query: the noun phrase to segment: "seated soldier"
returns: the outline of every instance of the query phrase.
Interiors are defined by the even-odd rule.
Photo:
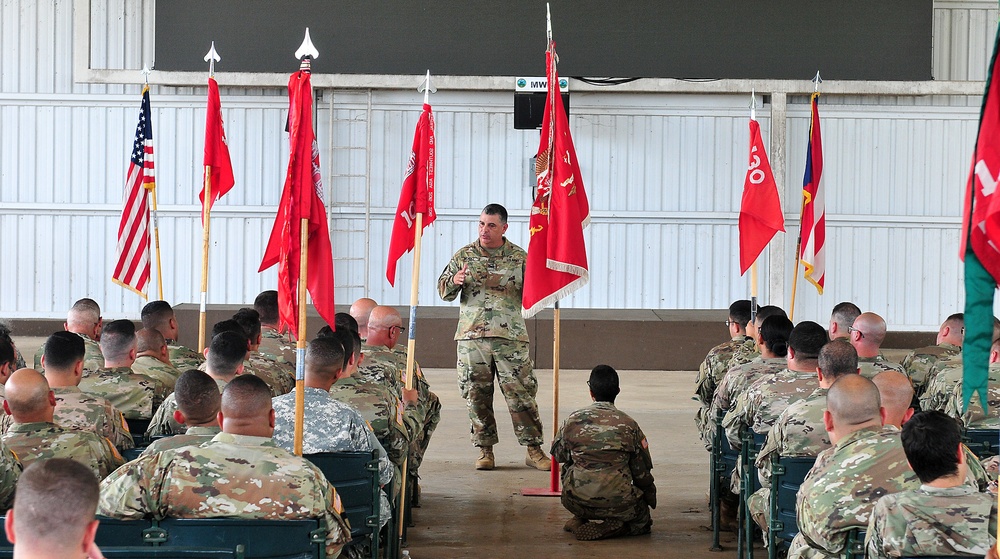
[[[344,349],[340,341],[332,337],[314,339],[308,345],[305,358],[305,379],[302,454],[310,454],[328,452],[370,452],[377,449],[379,453],[379,484],[384,487],[391,483],[393,478],[393,465],[368,424],[358,411],[349,405],[332,398],[329,389],[341,378],[350,375],[351,371],[344,367]],[[292,393],[273,398],[272,402],[276,415],[273,439],[276,444],[290,452],[294,452],[296,395]],[[391,517],[391,510],[388,499],[383,494],[381,501],[381,520],[383,526]]]
[[[102,335],[103,321],[99,305],[93,299],[86,298],[76,301],[67,314],[67,319],[64,325],[64,330],[78,335],[84,340],[86,347],[86,353],[84,361],[84,368],[88,373],[95,371],[103,366],[104,360],[99,344]],[[33,368],[44,373],[44,368],[40,361],[44,351],[44,344],[39,347],[34,356]]]
[[[557,433],[550,449],[551,454],[562,466],[562,505],[575,516],[563,528],[572,531],[578,540],[594,540],[627,535],[648,534],[652,524],[649,509],[656,506],[656,489],[651,471],[652,465],[647,439],[638,425],[630,416],[614,407],[614,401],[620,391],[618,374],[611,366],[599,365],[592,370],[588,384],[594,404],[570,414]]]
[[[13,330],[11,325],[8,321],[0,319],[0,337],[4,337],[10,339],[14,354],[15,366],[9,372],[22,368],[28,368],[22,355],[13,340]]]
[[[12,374],[6,385],[6,399],[3,405],[5,411],[13,417],[14,423],[2,438],[4,444],[12,450],[25,468],[35,461],[51,458],[71,458],[89,467],[98,478],[103,478],[125,461],[108,440],[89,431],[78,431],[66,429],[54,423],[55,397],[43,376],[33,369],[21,369]]]
[[[919,488],[883,496],[874,506],[866,534],[867,558],[872,559],[921,556],[983,556],[994,543],[997,526],[997,499],[988,493],[980,493],[966,483],[966,456],[962,448],[960,427],[955,420],[938,411],[926,411],[915,414],[903,425],[901,439],[908,463],[922,483]]]
[[[14,342],[6,333],[0,331],[0,403],[2,403],[4,392],[5,384],[12,373],[20,368],[26,368],[17,366],[17,354]],[[5,433],[12,422],[10,416],[4,413],[0,413],[0,434]]]
[[[260,293],[255,299],[253,307],[258,313],[261,323],[261,333],[262,339],[258,351],[263,355],[279,363],[286,363],[294,372],[295,362],[295,342],[288,333],[282,334],[279,330],[278,292],[274,290],[268,290]]]
[[[168,392],[172,392],[177,379],[181,372],[170,362],[169,349],[163,336],[157,329],[144,328],[136,332],[137,344],[136,349],[137,354],[131,369],[136,373],[145,375],[163,384]]]
[[[243,328],[250,341],[248,363],[250,371],[264,380],[271,388],[274,396],[278,396],[292,392],[295,387],[294,367],[289,363],[281,362],[260,352],[260,348],[262,340],[262,326],[259,313],[255,310],[250,308],[242,308],[231,318]]]
[[[218,419],[221,403],[221,394],[215,380],[206,373],[194,368],[181,374],[177,381],[173,395],[177,408],[173,414],[174,421],[186,428],[185,433],[156,439],[143,451],[143,455],[156,453],[189,445],[199,445],[210,440],[221,431]]]
[[[849,342],[850,333],[850,329],[855,321],[861,313],[860,307],[851,302],[841,302],[834,306],[831,315],[828,332],[831,340],[842,339]]]
[[[241,375],[227,384],[223,392],[220,416],[222,431],[210,441],[198,446],[189,446],[141,457],[118,469],[102,483],[98,514],[126,519],[152,518],[233,518],[273,520],[318,518],[324,520],[328,528],[326,547],[328,557],[336,557],[350,538],[350,529],[341,517],[343,509],[336,491],[318,468],[303,458],[292,455],[272,442],[274,411],[271,405],[271,391],[264,381],[251,375]]]
[[[961,408],[963,401],[963,367],[959,364],[942,370],[935,375],[920,400],[922,410],[938,410],[956,418],[962,418],[966,415]],[[991,345],[989,357],[988,380],[988,399],[989,409],[987,413],[983,412],[978,394],[974,394],[970,403],[968,420],[963,420],[968,428],[997,428],[1000,423],[995,417],[996,413],[995,395],[998,389],[997,381],[1000,377],[1000,340],[996,340]]]
[[[61,559],[72,558],[103,559],[103,555],[94,542],[98,524],[95,515],[99,493],[98,481],[89,469],[73,460],[54,458],[34,463],[24,471],[20,481],[13,509],[7,512],[4,526],[7,538],[14,546],[13,555],[14,559]]]
[[[973,394],[967,408],[963,409],[963,385],[960,380],[954,387],[950,396],[946,401],[944,412],[954,418],[958,418],[965,429],[1000,429],[1000,366],[995,366],[991,364],[988,370],[987,385],[987,409],[984,410],[978,392]],[[994,359],[994,353],[992,349],[990,359]],[[1000,357],[1000,350],[996,353]]]
[[[930,371],[939,361],[950,359],[961,354],[961,348],[964,337],[964,313],[956,313],[948,317],[941,325],[938,332],[935,345],[913,349],[901,363],[908,377],[912,380],[917,397],[923,393]]]
[[[870,379],[880,372],[888,370],[894,370],[905,374],[903,367],[899,364],[888,361],[883,357],[880,350],[886,336],[887,326],[885,320],[876,313],[867,312],[859,315],[849,330],[851,343],[857,351],[859,357],[860,373],[863,377]]]
[[[241,332],[223,332],[213,336],[211,344],[206,350],[206,372],[215,382],[220,393],[228,382],[243,372],[248,340],[246,336]],[[150,437],[164,435],[181,434],[186,431],[186,426],[177,422],[174,413],[178,408],[175,395],[171,394],[164,401],[152,419],[146,434]]]
[[[800,532],[791,542],[787,558],[838,558],[845,550],[848,532],[854,529],[865,529],[875,500],[882,495],[918,487],[917,478],[907,464],[900,440],[898,429],[893,426],[884,427],[885,411],[881,404],[878,388],[872,381],[859,375],[843,375],[832,385],[828,393],[824,424],[834,446],[820,453],[798,492],[796,511]]]
[[[729,329],[730,339],[712,348],[708,353],[700,366],[695,385],[695,395],[700,404],[695,417],[696,425],[704,440],[705,435],[705,423],[717,386],[727,371],[726,367],[739,346],[755,343],[746,334],[746,325],[751,316],[751,302],[747,300],[739,300],[732,303],[729,308],[729,314],[725,323]],[[705,443],[710,450],[712,439],[710,433]]]
[[[149,419],[167,394],[165,386],[151,378],[131,371],[131,366],[136,357],[135,325],[129,320],[116,320],[105,325],[102,331],[101,350],[104,357],[104,367],[92,372],[85,370],[84,374],[79,386],[83,392],[105,398],[128,419]]]
[[[194,350],[178,344],[179,329],[174,310],[166,301],[158,300],[146,304],[141,311],[141,321],[144,329],[155,329],[164,337],[168,348],[170,363],[180,371],[196,368],[205,360],[203,355]]]
[[[133,439],[123,415],[106,398],[82,392],[79,387],[83,375],[84,341],[78,336],[69,332],[56,332],[46,340],[42,362],[46,369],[45,377],[56,398],[56,407],[54,415],[54,422],[65,428],[91,431],[100,436],[108,439],[117,449],[124,451],[135,447]]]

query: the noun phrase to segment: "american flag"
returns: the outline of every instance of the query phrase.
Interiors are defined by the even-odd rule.
[[[150,109],[149,90],[147,85],[143,90],[141,108],[124,191],[124,205],[118,232],[117,261],[112,278],[113,282],[146,298],[146,290],[150,276],[150,217],[149,194],[155,187],[153,144]]]

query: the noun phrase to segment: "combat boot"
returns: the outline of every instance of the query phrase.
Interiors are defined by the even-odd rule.
[[[544,453],[539,445],[532,445],[527,447],[527,454],[525,463],[528,467],[532,467],[544,471],[549,471],[551,468],[551,461]]]
[[[491,470],[495,468],[495,460],[492,448],[492,446],[482,446],[480,449],[480,455],[476,462],[476,470]]]

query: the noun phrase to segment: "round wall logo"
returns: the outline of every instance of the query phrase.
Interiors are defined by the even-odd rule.
[[[516,84],[518,88],[524,88],[527,84],[526,80],[522,78],[517,80]]]
[[[566,79],[562,78],[560,78],[559,83],[559,87],[561,88],[565,88],[568,86],[568,82]]]

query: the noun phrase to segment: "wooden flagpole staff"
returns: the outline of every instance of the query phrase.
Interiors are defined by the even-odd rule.
[[[198,352],[202,354],[206,346],[206,315],[210,237],[210,214],[212,193],[211,188],[211,165],[204,165],[204,190],[202,214],[203,232],[202,277],[200,299],[199,326]],[[221,60],[212,41],[210,49],[203,59],[209,63],[209,77],[213,79],[215,62]]]
[[[308,215],[300,217],[300,241],[299,254],[300,264],[298,286],[298,318],[296,350],[295,417],[294,450],[296,455],[301,456],[303,452],[304,412],[304,377],[306,344],[307,312],[306,300],[308,277],[308,253],[309,219]],[[311,73],[311,60],[316,58],[320,55],[311,40],[307,26],[303,42],[295,53],[295,57],[300,60],[300,71]]]
[[[802,220],[804,215],[806,200],[803,193],[800,211],[799,228],[798,238],[796,243],[795,262],[793,276],[791,300],[789,311],[789,319],[794,321],[795,306],[798,276],[799,268],[801,260],[802,230]],[[814,92],[818,93],[819,84],[823,83],[818,70],[812,81],[814,84]]]
[[[751,266],[751,276],[750,280],[751,284],[750,288],[751,294],[751,321],[755,321],[758,307],[758,258],[755,258]],[[756,120],[756,102],[755,91],[752,88],[750,110],[750,116],[751,120]],[[745,327],[747,325],[741,325]]]

